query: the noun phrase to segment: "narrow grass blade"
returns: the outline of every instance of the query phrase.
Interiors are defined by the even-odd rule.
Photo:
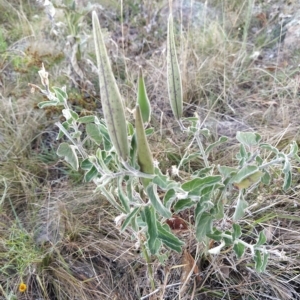
[[[154,170],[153,159],[151,151],[145,134],[140,107],[138,105],[136,106],[135,117],[136,136],[137,148],[137,155],[138,163],[142,172],[148,174],[154,174]],[[141,180],[145,188],[149,185],[148,184],[153,180],[151,179],[145,178],[141,178]]]
[[[138,89],[137,102],[140,107],[141,112],[143,121],[145,123],[149,122],[151,117],[151,108],[149,98],[148,98],[144,80],[143,75],[142,69],[140,66],[139,72],[138,85]]]
[[[178,121],[182,116],[183,106],[182,84],[179,65],[176,53],[176,49],[174,35],[173,22],[173,18],[171,13],[169,16],[168,25],[167,48],[167,77],[169,97],[170,102],[173,113]]]
[[[127,136],[127,128],[124,109],[122,99],[111,68],[99,22],[96,12],[92,12],[93,28],[93,33],[95,45],[95,49],[97,58],[100,89],[100,93],[104,116],[109,134],[109,135],[117,153],[122,159],[126,161],[129,155],[129,148]]]

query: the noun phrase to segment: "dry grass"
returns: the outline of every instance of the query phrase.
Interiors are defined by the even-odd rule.
[[[3,16],[3,35],[8,47],[1,53],[0,154],[0,299],[138,299],[152,292],[150,286],[145,262],[137,251],[129,233],[120,234],[113,221],[116,213],[101,196],[93,193],[93,187],[80,182],[83,174],[73,174],[55,155],[57,130],[51,125],[60,118],[56,111],[41,112],[34,108],[40,96],[30,94],[27,82],[37,82],[37,75],[32,65],[46,59],[50,67],[53,84],[59,86],[66,82],[74,94],[72,100],[82,114],[99,108],[95,102],[97,83],[92,63],[87,66],[87,59],[94,60],[92,49],[89,41],[78,62],[85,79],[74,69],[74,61],[60,50],[45,52],[48,44],[63,50],[69,30],[61,31],[65,35],[54,38],[50,33],[51,24],[39,7],[28,2],[22,6],[16,1],[0,0]],[[235,159],[235,132],[239,130],[254,130],[260,132],[265,140],[283,150],[292,139],[299,141],[298,95],[299,83],[293,63],[272,70],[250,56],[257,50],[255,35],[241,35],[239,29],[254,21],[248,6],[249,1],[224,1],[224,5],[216,8],[220,21],[212,21],[201,27],[190,24],[178,28],[179,36],[178,43],[185,96],[185,117],[197,112],[203,121],[203,125],[213,129],[213,139],[222,134],[230,136],[230,143],[213,154],[211,158],[215,164],[231,164]],[[244,233],[249,243],[254,240],[257,232],[264,229],[268,237],[267,246],[272,252],[266,273],[260,274],[255,272],[249,255],[238,261],[229,250],[216,257],[204,256],[204,249],[197,245],[192,231],[185,236],[189,253],[198,260],[200,282],[191,276],[186,285],[182,285],[182,257],[168,252],[165,266],[152,257],[152,265],[158,290],[148,299],[299,299],[300,288],[299,271],[299,182],[298,168],[294,168],[293,188],[288,194],[282,193],[280,178],[276,178],[253,199],[245,222]],[[139,15],[139,0],[123,2],[124,17],[120,19],[119,10],[112,9],[108,16],[98,11],[110,30],[114,42],[109,44],[112,61],[123,94],[130,108],[136,100],[135,81],[140,63],[144,67],[148,92],[153,110],[152,122],[156,133],[150,138],[155,158],[161,161],[165,171],[182,156],[187,145],[172,117],[167,99],[164,31],[163,14],[166,6],[160,0],[152,7],[146,0],[143,15]],[[8,46],[33,33],[35,34],[34,52],[13,52]],[[81,37],[88,33],[90,20],[88,15],[83,21]],[[199,159],[190,165],[190,171],[201,168],[203,164]],[[132,27],[128,34],[120,29],[120,21]],[[21,293],[17,290],[22,280],[27,286],[26,292]],[[230,204],[222,226],[230,222]],[[151,26],[149,32],[140,24]],[[59,20],[63,22],[63,15],[60,11]],[[109,1],[99,1],[103,6]]]

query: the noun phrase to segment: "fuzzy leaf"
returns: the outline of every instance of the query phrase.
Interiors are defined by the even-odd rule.
[[[231,176],[236,173],[237,173],[238,170],[236,168],[225,166],[218,166],[218,169],[222,176],[226,178]]]
[[[146,188],[146,192],[153,206],[158,213],[162,216],[166,218],[170,218],[171,217],[171,213],[163,204],[159,198],[157,194],[156,187],[156,185],[151,184]]]
[[[104,148],[106,151],[110,151],[111,147],[112,147],[112,143],[109,135],[107,127],[102,124],[99,124],[99,128],[103,138],[104,144]]]
[[[248,165],[244,167],[239,171],[239,172],[232,177],[231,182],[232,182],[240,189],[249,187],[250,185],[259,181],[263,174],[263,172],[259,171],[258,166]]]
[[[113,206],[123,213],[126,213],[126,210],[118,204],[116,200],[115,199],[114,195],[103,186],[99,185],[96,189],[95,192],[96,192],[100,191],[106,198],[106,200],[110,202]]]
[[[261,266],[260,270],[261,272],[265,272],[268,261],[269,255],[269,253],[265,252],[263,255],[262,263]]]
[[[89,171],[87,170],[90,170],[92,168],[93,164],[91,161],[93,158],[92,159],[88,158],[87,158],[83,160],[80,165],[81,169]]]
[[[220,241],[222,240],[222,232],[216,229],[214,229],[214,231],[210,233],[205,234],[208,235],[206,236],[214,240],[219,242]]]
[[[98,145],[100,145],[102,142],[102,136],[98,126],[93,123],[88,123],[86,126],[86,130],[87,134],[90,138],[93,141]]]
[[[77,122],[80,123],[86,124],[87,123],[94,123],[95,121],[95,116],[91,115],[87,116],[86,116],[78,118]]]
[[[224,136],[222,136],[218,139],[219,140],[209,145],[205,150],[205,154],[208,155],[211,150],[216,147],[224,143],[228,140],[228,138]]]
[[[52,88],[54,91],[56,96],[59,101],[60,104],[64,104],[67,101],[68,97],[67,93],[62,89],[58,87],[54,87]]]
[[[288,173],[287,171],[284,175],[284,179],[283,190],[286,191],[291,185],[292,178],[292,174],[290,170]]]
[[[169,210],[173,202],[176,198],[176,194],[174,189],[169,189],[165,194],[163,201],[164,204]]]
[[[299,163],[300,161],[300,159],[298,155],[298,146],[296,142],[294,140],[293,142],[290,146],[291,148],[290,152]]]
[[[259,247],[266,243],[267,239],[263,231],[262,230],[259,234],[258,240],[256,244],[255,243],[255,247]]]
[[[291,165],[287,157],[286,156],[284,164],[283,169],[283,171],[282,169],[283,173],[286,173],[290,172],[291,169]]]
[[[238,258],[241,258],[243,255],[245,250],[245,246],[241,243],[236,243],[235,245],[234,243],[233,249],[235,252]]]
[[[195,205],[195,202],[190,199],[181,199],[179,200],[178,200],[174,206],[174,211],[177,213],[188,208],[193,207],[191,206]]]
[[[97,175],[98,177],[98,171],[95,166],[92,166],[90,170],[86,172],[84,178],[85,182],[91,182]]]
[[[167,225],[163,226],[158,222],[157,223],[157,228],[158,238],[162,240],[162,241],[166,246],[179,253],[182,251],[182,245],[184,245],[184,242],[183,242],[176,237],[173,233],[171,233],[169,228]]]
[[[187,192],[189,192],[189,195],[195,195],[199,194],[201,190],[202,190],[206,187],[212,186],[216,184],[222,180],[221,176],[217,175],[215,176],[209,176],[201,178],[195,178],[182,184],[182,189]]]
[[[127,216],[123,223],[121,228],[121,232],[123,232],[132,221],[133,219],[138,213],[140,209],[140,207],[137,207],[133,209]]]
[[[260,181],[260,180],[264,173],[261,171],[256,171],[256,172],[244,179],[240,182],[238,183],[234,183],[234,186],[241,190],[242,189],[246,189],[252,185]]]
[[[160,188],[164,190],[168,190],[170,189],[178,186],[178,183],[170,179],[167,175],[163,175],[159,168],[155,168],[155,172],[156,176],[153,179],[153,183],[157,184]]]
[[[53,106],[57,106],[58,105],[58,101],[52,100],[48,100],[50,101],[43,101],[38,103],[38,107],[40,108],[44,108]]]
[[[70,145],[64,142],[60,144],[57,150],[57,155],[61,157],[64,157],[65,161],[70,164],[73,169],[77,171],[79,166],[78,158],[75,149],[77,148],[73,145]]]
[[[237,224],[233,224],[233,228],[232,237],[233,241],[237,238],[239,238],[240,237],[242,233],[241,232],[241,227]]]
[[[236,139],[241,143],[249,147],[253,146],[258,145],[259,141],[261,140],[261,136],[257,133],[249,132],[240,132],[238,131],[236,135]]]
[[[191,154],[190,154],[186,156],[183,156],[185,157],[181,160],[180,165],[184,166],[186,164],[190,161],[196,158],[199,158],[200,154],[199,156],[199,153],[193,153]]]
[[[271,177],[268,171],[266,170],[264,170],[263,173],[263,175],[261,179],[261,182],[266,185],[269,185],[271,181]]]
[[[56,140],[58,140],[62,138],[64,136],[64,132],[61,130],[60,129],[57,137]],[[67,121],[66,121],[61,124],[67,131],[69,129],[70,125]]]
[[[196,217],[196,237],[199,242],[203,241],[203,238],[207,235],[205,234],[211,233],[212,229],[213,216],[208,213],[205,212],[197,216]]]
[[[279,150],[275,147],[274,147],[269,144],[264,143],[259,145],[261,146],[260,147],[264,149],[270,150],[271,151],[277,155],[279,154]]]
[[[220,199],[217,203],[212,210],[212,214],[214,215],[216,220],[219,220],[224,218],[224,204],[222,200]]]
[[[215,166],[214,165],[213,163],[212,165],[208,167],[202,168],[201,169],[194,172],[193,174],[193,178],[199,177],[202,178],[208,176],[209,173],[211,173]]]
[[[125,193],[124,194],[122,183],[123,178],[121,177],[119,177],[118,180],[118,196],[123,206],[127,213],[128,213],[130,212],[130,208],[129,203],[130,201]]]
[[[70,109],[63,109],[62,112],[64,116],[66,119],[67,120],[70,122],[71,125],[72,121],[77,121],[79,117],[77,113]]]
[[[242,194],[240,193],[237,203],[235,211],[233,217],[233,221],[235,222],[239,220],[244,214],[245,210],[248,206],[248,204],[244,199]]]
[[[245,144],[240,144],[240,149],[239,154],[238,152],[236,156],[237,158],[240,162],[239,161],[240,166],[243,166],[245,159],[246,161],[249,157],[250,153],[246,151],[246,149],[244,145]]]
[[[147,241],[149,249],[151,253],[152,254],[156,254],[157,250],[157,246],[156,242],[158,233],[157,230],[156,214],[155,210],[151,207],[146,206],[144,210],[145,221],[147,225],[147,229],[148,239]]]
[[[261,253],[258,249],[257,251],[256,249],[254,257],[255,265],[255,269],[259,272],[261,268],[262,264],[262,260]]]

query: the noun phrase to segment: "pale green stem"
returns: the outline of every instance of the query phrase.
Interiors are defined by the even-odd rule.
[[[259,250],[264,252],[266,251],[265,248],[259,247],[254,247],[253,245],[249,244],[242,240],[237,238],[236,240],[235,238],[235,243],[239,243],[243,244],[246,247],[250,249],[252,255],[254,256],[255,253],[254,250]],[[225,238],[230,239],[232,240],[232,236],[224,233],[223,232],[221,236]]]
[[[152,290],[153,291],[155,290],[155,286],[153,274],[153,270],[152,270],[150,258],[147,252],[147,250],[144,244],[145,243],[141,243],[142,252],[146,261],[149,277]]]
[[[203,146],[199,133],[199,130],[195,135],[196,140],[200,150],[200,152],[203,158],[204,162],[206,168],[209,167],[209,163],[205,152]]]
[[[260,166],[259,165],[259,169],[263,169],[271,165],[282,163],[284,160],[284,158],[278,158],[276,159],[275,159],[271,161]]]

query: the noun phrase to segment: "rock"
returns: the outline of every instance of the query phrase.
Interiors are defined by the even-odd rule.
[[[300,49],[299,38],[300,40],[300,14],[299,16],[295,18],[290,22],[286,25],[286,32],[284,42],[284,49],[285,55],[293,54],[292,53],[292,52],[298,49]]]

